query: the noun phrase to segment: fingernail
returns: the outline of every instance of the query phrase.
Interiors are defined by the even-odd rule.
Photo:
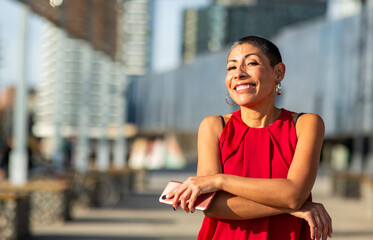
[[[164,200],[168,197],[165,195],[163,195],[162,198]]]
[[[173,207],[173,210],[176,211],[175,207]]]

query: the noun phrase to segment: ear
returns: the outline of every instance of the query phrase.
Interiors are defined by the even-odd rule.
[[[285,75],[286,68],[284,63],[281,62],[281,63],[276,64],[274,68],[276,79],[276,84],[277,84],[282,81]]]

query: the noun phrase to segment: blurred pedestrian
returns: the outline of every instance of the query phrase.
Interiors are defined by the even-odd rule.
[[[10,151],[11,153],[13,143],[12,138],[11,139],[10,137],[3,140],[0,146],[0,180],[6,180],[8,173],[9,163],[10,155]]]
[[[281,95],[281,85],[286,69],[278,49],[271,41],[255,36],[249,36],[236,41],[232,46],[227,61],[227,70],[225,82],[229,94],[233,101],[240,106],[240,110],[221,116],[211,116],[204,119],[200,126],[198,136],[198,168],[196,177],[191,177],[166,197],[173,198],[173,206],[176,210],[179,206],[187,212],[193,211],[196,198],[203,193],[217,192],[210,207],[205,211],[205,218],[197,239],[255,239],[266,240],[325,239],[332,234],[331,218],[322,204],[312,202],[311,191],[316,177],[324,134],[324,123],[320,116],[310,113],[298,113],[275,107],[275,95]]]

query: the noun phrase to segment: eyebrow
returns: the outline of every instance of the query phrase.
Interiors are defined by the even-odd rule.
[[[254,55],[261,59],[259,55],[255,53],[249,53],[244,56],[245,59],[252,55]],[[233,59],[230,60],[226,63],[233,62],[237,62],[237,60]]]

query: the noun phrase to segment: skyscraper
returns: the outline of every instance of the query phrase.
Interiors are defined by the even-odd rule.
[[[76,142],[75,161],[74,165],[78,170],[86,171],[88,167],[88,157],[92,150],[89,145],[93,142],[97,142],[97,166],[102,170],[108,169],[110,162],[110,151],[109,140],[113,141],[116,149],[123,149],[120,151],[114,150],[114,166],[124,166],[125,145],[123,141],[124,134],[123,127],[125,116],[125,106],[124,91],[126,79],[121,62],[120,45],[121,29],[117,29],[117,23],[121,21],[121,1],[106,1],[100,0],[89,6],[81,5],[88,2],[82,1],[67,1],[64,10],[60,10],[60,14],[67,14],[58,19],[69,19],[60,24],[52,21],[45,24],[43,78],[37,92],[37,97],[34,132],[38,136],[43,138],[51,151],[46,153],[54,160],[58,168],[62,168],[63,160],[62,151],[65,141],[74,138]],[[122,156],[115,156],[116,152]]]
[[[137,76],[146,74],[149,70],[151,55],[151,43],[152,27],[151,25],[152,21],[153,4],[151,0],[123,0],[123,7],[121,29],[123,35],[122,40],[122,47],[121,58],[124,64],[125,71],[127,75],[132,75]]]

